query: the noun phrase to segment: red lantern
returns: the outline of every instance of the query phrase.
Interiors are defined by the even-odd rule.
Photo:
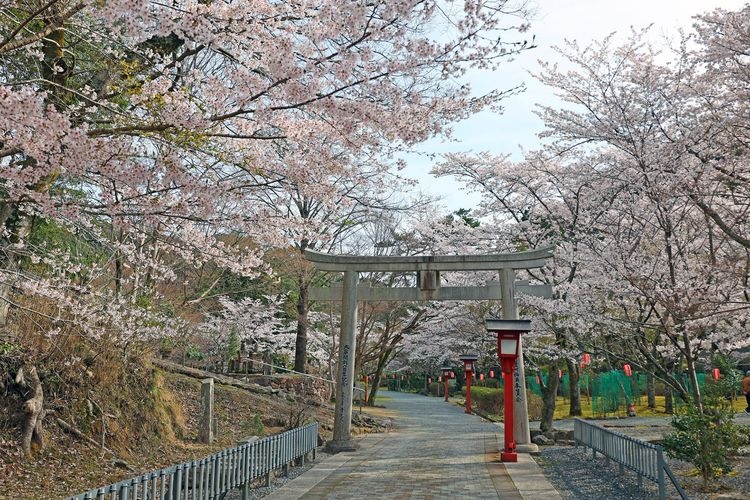
[[[450,374],[450,378],[453,379],[455,378],[455,374],[454,371],[451,371]]]
[[[591,358],[590,354],[586,353],[584,353],[582,357],[581,363],[581,367],[583,367],[589,365],[591,362]]]
[[[494,378],[495,376],[494,370],[490,370],[489,374],[490,378]]]
[[[561,379],[562,379],[562,370],[558,370],[558,378]]]
[[[714,380],[719,380],[721,375],[720,373],[720,369],[718,368],[713,368],[712,371],[712,375]]]
[[[440,375],[438,378],[438,383],[442,383],[442,378]]]
[[[432,382],[432,378],[430,377],[428,377],[428,384],[431,384]]]
[[[483,381],[484,379],[484,375],[483,373],[479,375],[480,379],[480,381]]]
[[[537,385],[541,385],[540,379],[538,374],[537,376],[536,374],[536,381]]]
[[[632,376],[632,370],[630,365],[629,364],[625,364],[623,367],[623,372],[624,370],[625,375],[629,377]]]

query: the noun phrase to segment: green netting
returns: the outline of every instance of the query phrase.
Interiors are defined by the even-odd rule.
[[[534,376],[526,376],[527,388],[528,391],[541,397],[542,393],[540,385],[537,381],[537,378]]]
[[[592,407],[592,411],[595,416],[606,416],[610,414],[627,414],[629,404],[643,404],[641,399],[645,400],[647,392],[647,377],[645,373],[634,372],[632,376],[628,377],[620,369],[607,372],[589,375],[585,373],[580,376],[580,388],[582,397],[590,396]],[[526,376],[527,391],[542,396],[541,388],[536,376]],[[561,380],[561,394],[566,399],[569,394],[569,374],[564,374]],[[692,385],[687,374],[674,374],[675,378],[681,379],[687,388],[689,393],[692,393]],[[698,384],[702,393],[705,389],[706,373],[696,373]],[[678,397],[674,397],[675,406],[685,405],[684,401]],[[542,380],[546,386],[547,380],[547,374],[541,374]]]
[[[592,404],[592,410],[595,415],[605,416],[612,413],[626,413],[628,406],[632,402],[640,404],[640,399],[646,391],[646,376],[636,373],[631,377],[626,376],[622,371],[614,370],[613,371],[592,375],[586,373],[581,374],[579,382],[582,396],[589,396]],[[541,388],[536,376],[526,377],[528,390],[537,395],[541,396]],[[568,398],[570,381],[568,374],[563,374],[560,386],[560,393],[564,398]],[[541,374],[542,380],[546,386],[547,380],[547,374]]]
[[[634,401],[633,397],[634,393],[638,394],[638,389],[634,390],[634,377],[629,377],[619,370],[612,370],[612,371],[601,373],[594,379],[591,385],[592,407],[593,414],[605,416],[611,413],[617,413],[622,410],[627,410],[627,406]]]

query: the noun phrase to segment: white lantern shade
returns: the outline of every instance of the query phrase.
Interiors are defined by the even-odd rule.
[[[500,356],[516,356],[517,352],[518,342],[518,337],[510,337],[506,338],[500,338]]]

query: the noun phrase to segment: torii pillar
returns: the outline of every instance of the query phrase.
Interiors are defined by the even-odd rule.
[[[541,267],[552,255],[552,247],[540,249],[514,253],[486,255],[413,256],[373,256],[333,255],[305,250],[305,258],[314,263],[319,271],[344,272],[343,286],[326,288],[311,287],[309,296],[312,301],[342,301],[342,315],[340,335],[333,439],[326,446],[332,453],[356,449],[350,433],[353,397],[356,344],[357,301],[402,301],[493,300],[502,299],[503,319],[518,319],[516,292],[545,297],[551,296],[551,285],[530,285],[526,282],[515,282],[515,270]],[[527,452],[537,450],[530,440],[522,355],[519,348],[514,393],[516,403],[514,407],[514,435],[518,451]],[[359,272],[415,272],[417,276],[417,287],[381,288],[358,284]],[[440,282],[440,271],[499,271],[500,283],[495,282],[480,286],[443,287]]]
[[[338,377],[335,393],[336,401],[334,419],[334,431],[333,440],[326,445],[332,453],[355,450],[355,446],[351,436],[351,418],[352,414],[355,359],[356,347],[357,313],[358,306],[357,299],[358,272],[348,269],[344,273],[338,366]]]

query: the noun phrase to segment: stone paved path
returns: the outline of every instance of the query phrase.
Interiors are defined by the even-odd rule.
[[[362,446],[357,452],[336,454],[266,498],[285,499],[299,498],[310,499],[391,498],[418,499],[438,499],[470,496],[475,499],[515,499],[522,498],[503,464],[499,463],[498,444],[503,428],[484,421],[478,417],[464,414],[463,409],[440,399],[400,393],[387,392],[385,406],[398,414],[396,432],[365,437],[362,441]],[[527,466],[536,467],[532,459],[524,455]]]

